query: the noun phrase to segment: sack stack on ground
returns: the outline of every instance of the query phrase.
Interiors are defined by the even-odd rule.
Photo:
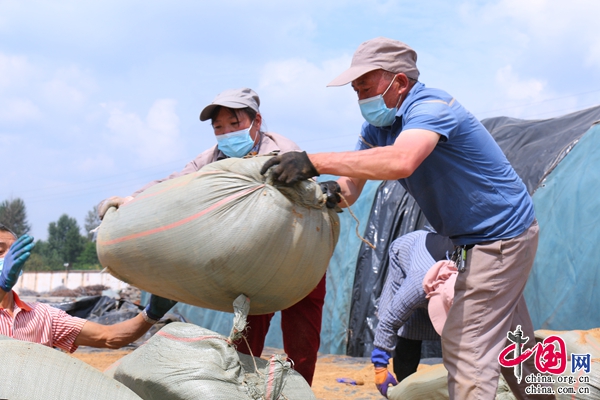
[[[37,400],[80,400],[85,399],[108,400],[142,400],[124,385],[105,375],[93,367],[60,351],[39,344],[16,340],[0,335],[0,352],[3,366],[2,381],[0,385],[0,399]]]
[[[121,359],[106,370],[104,374],[124,384],[145,400],[176,400],[193,399],[216,400],[256,400],[260,399],[269,400],[283,399],[294,400],[305,400],[316,399],[311,389],[302,376],[293,370],[283,356],[273,356],[269,361],[248,356],[237,352],[231,343],[230,339],[217,333],[192,324],[175,322],[167,325],[139,348]]]
[[[154,185],[117,210],[113,208],[107,212],[98,231],[97,249],[100,262],[115,277],[148,292],[192,305],[223,311],[232,311],[232,302],[241,293],[251,298],[251,314],[263,314],[287,308],[305,297],[323,277],[339,236],[339,221],[336,212],[325,207],[326,197],[316,182],[303,181],[290,188],[273,186],[259,171],[269,157],[262,156],[246,159],[228,159],[209,164],[197,172]]]

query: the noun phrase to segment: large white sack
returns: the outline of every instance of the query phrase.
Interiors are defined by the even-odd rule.
[[[232,311],[232,301],[242,293],[251,298],[251,314],[263,314],[284,309],[294,304],[311,292],[324,275],[339,235],[339,221],[336,212],[325,207],[325,198],[318,184],[312,181],[303,181],[291,188],[272,186],[259,172],[269,156],[246,159],[227,159],[207,165],[198,172],[163,182],[150,188],[117,210],[113,208],[107,212],[98,232],[97,249],[100,262],[114,276],[143,290],[192,305],[224,311]]]
[[[165,326],[142,346],[125,356],[106,370],[105,374],[123,383],[145,400],[191,400],[195,399],[212,400],[274,400],[278,399],[297,400],[307,400],[316,399],[308,384],[301,375],[290,369],[290,364],[281,358],[274,357],[269,361],[248,356],[237,352],[227,337],[192,324],[175,322]]]
[[[14,340],[0,335],[0,361],[2,365],[2,371],[0,387],[0,399],[23,400],[81,400],[85,399],[104,400],[142,400],[124,385],[85,363],[62,352],[40,344]]]

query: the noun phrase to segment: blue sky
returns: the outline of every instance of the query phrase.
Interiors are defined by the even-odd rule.
[[[0,1],[0,153],[3,175],[0,181],[0,201],[18,197],[24,199],[33,236],[46,240],[48,224],[66,213],[82,225],[87,212],[107,196],[127,196],[146,183],[180,169],[196,155],[216,142],[209,123],[198,121],[199,111],[222,90],[246,86],[255,89],[261,97],[261,112],[269,130],[286,135],[310,152],[353,150],[362,120],[352,88],[325,88],[327,83],[349,66],[352,53],[361,42],[381,35],[403,41],[417,50],[422,83],[448,91],[480,119],[503,115],[527,119],[546,119],[600,104],[600,37],[596,29],[600,3],[587,0],[416,1],[226,1],[65,1]]]

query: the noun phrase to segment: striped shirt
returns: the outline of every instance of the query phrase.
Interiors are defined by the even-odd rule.
[[[12,317],[5,308],[0,308],[0,334],[6,336],[19,340],[37,343],[51,347],[57,347],[65,351],[72,353],[79,347],[75,345],[75,341],[87,320],[71,316],[62,310],[43,303],[24,303],[13,290],[14,304],[14,311]]]
[[[428,270],[440,259],[445,259],[446,250],[452,250],[452,245],[449,240],[436,234],[422,230],[418,230],[401,236],[392,243],[389,250],[390,259],[388,272],[380,299],[378,316],[379,320],[375,335],[374,346],[392,353],[397,342],[397,336],[414,340],[433,340],[440,339],[429,318],[427,308],[428,302],[423,286],[423,280]],[[443,240],[436,242],[436,248],[427,249],[427,235],[434,235]]]

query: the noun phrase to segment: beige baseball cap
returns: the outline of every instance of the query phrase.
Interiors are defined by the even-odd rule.
[[[419,71],[416,65],[417,55],[415,51],[405,43],[387,38],[379,37],[362,43],[355,52],[353,56],[350,68],[345,71],[326,86],[342,86],[373,70],[382,69],[394,73],[404,73],[408,77],[414,79],[418,79],[419,75]]]
[[[201,121],[205,121],[209,119],[213,111],[216,107],[221,106],[229,108],[238,109],[249,107],[259,113],[260,98],[256,92],[249,88],[241,88],[239,89],[231,89],[224,91],[216,96],[214,100],[202,110],[199,117]]]

